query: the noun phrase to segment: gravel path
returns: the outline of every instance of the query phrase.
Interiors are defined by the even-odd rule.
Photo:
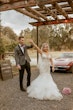
[[[63,87],[70,87],[72,89],[72,93],[69,95],[62,95],[64,96],[63,100],[59,101],[51,101],[47,100],[47,101],[44,100],[42,101],[30,98],[29,99],[26,92],[21,92],[19,88],[19,82],[18,75],[14,76],[13,79],[11,79],[4,81],[0,80],[0,110],[73,110],[73,74],[69,73],[52,73],[53,78],[57,84],[60,90],[62,91]],[[32,68],[32,76],[31,78],[32,80],[36,78],[39,73],[37,68]],[[25,72],[24,81],[24,86],[26,89],[26,74]]]

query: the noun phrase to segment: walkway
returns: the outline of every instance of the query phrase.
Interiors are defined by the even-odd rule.
[[[0,110],[73,110],[73,92],[72,90],[72,94],[67,96],[64,95],[64,96],[63,100],[59,102],[60,101],[48,101],[50,100],[44,101],[46,100],[42,101],[30,98],[29,99],[26,92],[21,92],[19,88],[18,77],[18,75],[17,75],[12,79],[7,80],[5,81],[1,81],[0,79]],[[61,91],[63,88],[63,87],[67,86],[71,88],[73,91],[73,74],[69,73],[71,74],[66,73],[68,74],[64,73],[53,73],[53,75],[52,73],[53,77],[59,88]],[[37,68],[32,68],[32,76],[31,78],[32,80],[36,78],[39,73]],[[24,86],[26,89],[26,72],[25,75],[24,82]]]

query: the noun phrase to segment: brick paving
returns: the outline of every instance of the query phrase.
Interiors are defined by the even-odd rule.
[[[63,87],[67,87],[66,86],[71,88],[72,89],[72,93],[69,95],[63,95],[64,97],[62,101],[53,101],[45,100],[41,101],[36,99],[33,99],[28,97],[26,92],[21,92],[19,88],[19,80],[18,82],[19,78],[18,75],[14,76],[13,79],[11,79],[4,81],[0,80],[0,110],[73,110],[73,75],[72,73],[68,74],[70,73],[52,73],[52,75],[60,90],[62,91]],[[39,73],[39,72],[37,68],[32,68],[32,75],[31,80],[35,79]],[[24,86],[26,89],[26,74],[25,72],[24,79]]]

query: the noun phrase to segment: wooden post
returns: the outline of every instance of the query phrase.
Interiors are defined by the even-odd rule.
[[[37,47],[38,45],[38,25],[37,27]],[[38,51],[37,53],[37,64],[38,62]]]

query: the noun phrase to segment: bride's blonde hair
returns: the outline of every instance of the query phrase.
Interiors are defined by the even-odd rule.
[[[46,44],[48,47],[48,51],[50,49],[49,46],[49,44],[47,43],[43,43],[41,47],[42,52],[43,50],[43,49],[45,46]]]

